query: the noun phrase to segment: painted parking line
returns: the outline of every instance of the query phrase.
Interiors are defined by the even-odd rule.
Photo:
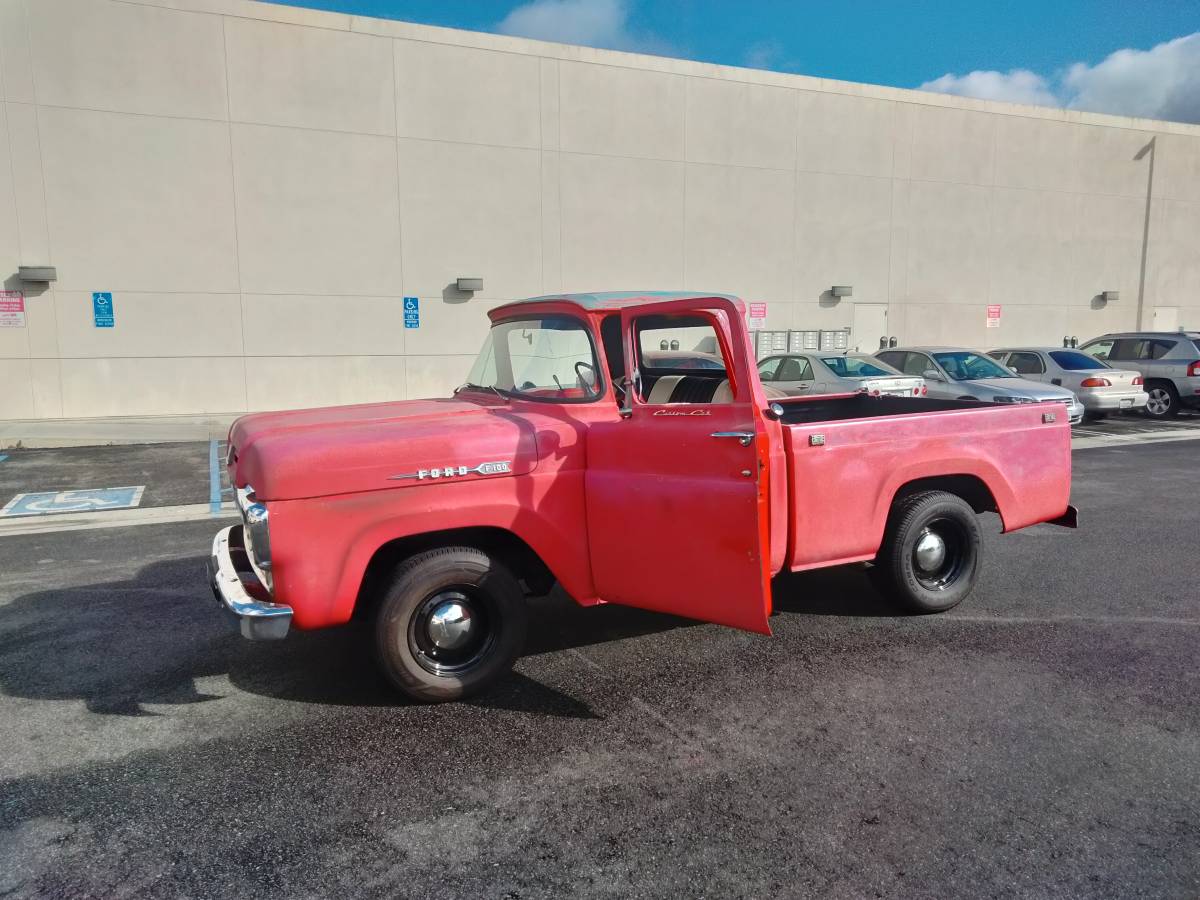
[[[220,514],[221,502],[221,484],[219,462],[218,441],[214,439],[210,441],[209,454],[209,506],[210,514],[214,516]]]
[[[36,534],[45,534],[72,531],[119,528],[142,525],[159,525],[171,523],[212,520],[213,516],[207,503],[176,506],[121,509],[101,512],[89,512],[76,515],[66,514],[51,516],[29,516],[10,519],[0,519],[0,538]],[[218,513],[219,518],[235,519],[239,516],[236,508],[227,502]]]
[[[1090,434],[1072,439],[1072,450],[1089,449],[1192,440],[1200,440],[1200,429],[1180,430],[1163,429],[1154,431],[1117,434]]]
[[[139,507],[145,487],[140,485],[114,488],[39,492],[18,494],[0,510],[0,518],[10,518],[52,515],[68,513],[89,513]]]

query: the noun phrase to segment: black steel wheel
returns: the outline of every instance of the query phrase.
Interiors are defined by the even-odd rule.
[[[894,505],[872,573],[873,579],[882,592],[905,609],[925,613],[945,611],[959,604],[972,590],[977,579],[981,555],[981,533],[975,512],[962,498],[946,492],[930,491],[908,496]]]
[[[382,670],[390,682],[409,697],[420,702],[442,702],[461,699],[486,688],[509,670],[524,645],[528,611],[518,582],[500,562],[477,548],[449,547],[422,552],[399,565],[375,614],[375,652]]]

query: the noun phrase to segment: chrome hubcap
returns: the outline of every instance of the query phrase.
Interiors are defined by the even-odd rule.
[[[942,537],[926,528],[919,537],[914,549],[914,556],[917,567],[924,572],[930,573],[938,571],[946,560],[946,544]]]
[[[456,650],[462,647],[470,640],[474,617],[469,606],[456,595],[442,600],[430,613],[427,624],[429,638],[434,647],[440,650]]]
[[[418,606],[408,623],[408,644],[415,661],[428,672],[440,676],[458,676],[470,671],[487,657],[496,642],[498,622],[494,608],[485,595],[468,586],[447,587],[435,593]]]

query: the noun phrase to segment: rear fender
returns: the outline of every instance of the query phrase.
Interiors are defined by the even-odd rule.
[[[991,504],[1000,517],[1005,531],[1011,530],[1009,522],[1019,520],[1016,495],[1011,485],[998,468],[986,460],[976,457],[962,457],[955,459],[942,459],[930,464],[913,464],[894,471],[878,497],[873,519],[880,542],[891,510],[898,496],[921,490],[943,490],[964,497],[978,512],[980,505],[960,479],[969,479],[971,483],[980,486],[990,496]]]

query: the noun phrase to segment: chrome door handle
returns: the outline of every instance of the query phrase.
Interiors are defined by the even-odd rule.
[[[742,446],[750,446],[755,437],[754,433],[749,432],[729,431],[721,431],[710,434],[714,438],[736,438]]]

